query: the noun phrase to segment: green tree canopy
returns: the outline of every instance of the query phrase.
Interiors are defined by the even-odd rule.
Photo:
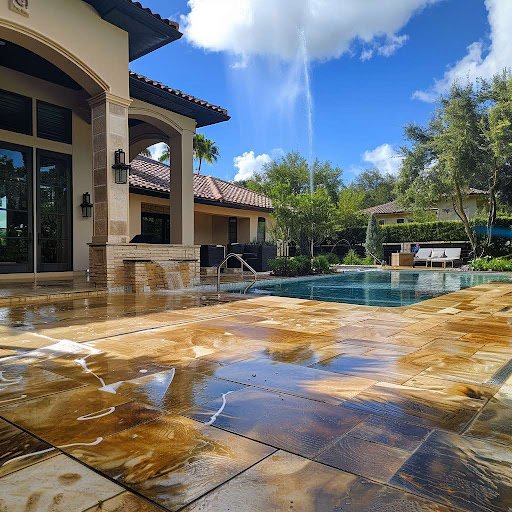
[[[362,204],[363,209],[393,201],[396,197],[395,191],[396,179],[392,174],[384,174],[377,169],[366,170],[360,173],[351,185],[351,187],[358,191],[364,192],[364,198]]]
[[[310,192],[310,168],[312,169],[315,189],[324,188],[333,202],[337,202],[338,194],[342,186],[342,169],[334,167],[328,162],[315,161],[311,166],[298,152],[291,152],[281,158],[266,165],[261,173],[257,174],[251,179],[246,181],[246,185],[253,190],[263,193],[273,198],[285,195],[291,196]]]
[[[437,109],[426,127],[410,125],[404,130],[411,145],[402,149],[405,157],[397,186],[402,204],[423,207],[431,206],[441,198],[450,198],[457,215],[463,223],[474,254],[478,249],[478,240],[464,209],[464,198],[471,188],[483,189],[489,193],[489,212],[488,230],[490,234],[496,209],[496,201],[510,185],[511,143],[511,129],[512,115],[511,96],[512,88],[510,74],[504,73],[495,77],[489,83],[483,82],[476,86],[471,84],[463,85],[455,83],[447,96],[440,99]]]

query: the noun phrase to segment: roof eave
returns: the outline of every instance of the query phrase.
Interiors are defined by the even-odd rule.
[[[217,111],[184,98],[180,97],[150,83],[147,83],[133,76],[130,76],[130,93],[131,97],[179,114],[191,118],[195,120],[198,128],[228,121],[231,117],[226,113]]]
[[[181,38],[183,34],[178,29],[178,25],[166,21],[140,5],[129,0],[83,0],[93,7],[104,20],[120,28],[129,34],[129,60],[132,61],[150,53],[157,49]]]

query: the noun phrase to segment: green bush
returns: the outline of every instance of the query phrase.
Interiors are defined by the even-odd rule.
[[[356,252],[355,250],[351,249],[347,252],[347,253],[343,259],[343,264],[348,265],[361,265],[363,260],[362,259]]]
[[[481,271],[511,272],[512,272],[512,260],[505,258],[497,258],[483,257],[481,258],[476,258],[470,262],[470,266],[472,270]]]
[[[394,224],[381,226],[383,234],[384,242],[391,243],[414,242],[445,241],[466,241],[468,237],[465,232],[462,222],[458,221],[437,221],[435,222]]]
[[[312,264],[311,259],[307,256],[303,255],[299,255],[292,258],[296,267],[296,271],[297,275],[306,275],[311,273],[312,269]]]
[[[317,273],[324,274],[330,273],[330,266],[329,261],[326,256],[322,255],[316,256],[318,257],[313,258],[312,263],[313,270]]]
[[[340,260],[337,254],[332,252],[328,252],[328,253],[321,254],[318,256],[324,256],[328,261],[330,265],[336,265],[340,263]]]
[[[272,272],[277,275],[293,276],[302,275],[306,275],[311,273],[311,262],[308,256],[298,256],[294,257],[287,257],[289,258],[282,257],[269,260],[269,267]]]

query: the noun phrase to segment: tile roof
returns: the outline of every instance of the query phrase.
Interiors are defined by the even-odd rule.
[[[211,104],[209,102],[200,99],[176,89],[174,89],[159,82],[151,79],[143,75],[130,71],[129,74],[130,78],[137,80],[141,82],[155,87],[156,88],[174,95],[181,98],[219,113],[229,117],[228,110],[219,106]]]
[[[268,210],[272,209],[271,198],[215,177],[194,174],[193,181],[194,195],[196,202],[215,202],[227,207],[241,207]],[[166,165],[146,157],[138,156],[131,162],[132,168],[130,175],[130,187],[147,191],[165,194],[170,194],[170,168]]]
[[[398,205],[395,201],[387,203],[368,208],[362,211],[365,213],[372,214],[395,214],[404,213],[406,210]]]
[[[149,8],[145,7],[139,2],[135,0],[128,0],[130,3],[138,7],[164,23],[176,29],[177,30],[179,30],[179,23],[175,21],[168,19],[164,18],[160,15],[159,14],[154,12]]]

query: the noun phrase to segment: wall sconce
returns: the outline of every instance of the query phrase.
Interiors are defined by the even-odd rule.
[[[92,211],[93,205],[91,202],[91,196],[89,192],[83,194],[83,200],[81,206],[80,204],[82,211],[82,217],[85,218],[90,218],[92,215]]]
[[[126,156],[125,152],[121,149],[120,149],[115,152],[115,162],[112,168],[114,169],[115,177],[115,184],[126,184],[128,181],[128,176],[131,166],[126,163]]]

